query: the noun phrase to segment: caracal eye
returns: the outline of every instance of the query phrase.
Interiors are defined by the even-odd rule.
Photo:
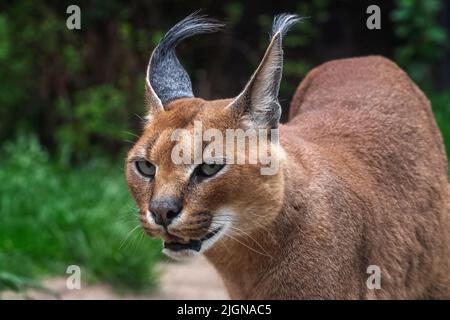
[[[210,164],[204,163],[200,165],[199,170],[199,175],[206,176],[204,177],[209,177],[214,175],[221,170],[224,166],[224,164]]]
[[[156,167],[151,163],[148,161],[144,160],[140,160],[135,162],[136,167],[139,173],[144,176],[150,178],[154,177],[156,171]]]

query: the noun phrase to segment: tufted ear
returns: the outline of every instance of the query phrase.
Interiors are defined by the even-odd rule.
[[[282,39],[289,29],[292,26],[300,20],[299,16],[288,14],[281,14],[274,18],[271,35],[271,40],[269,45],[260,64],[243,90],[235,100],[231,104],[229,108],[245,122],[249,127],[268,128],[277,128],[281,114],[281,107],[278,101],[278,95],[280,83],[282,75],[283,60]]]
[[[146,100],[148,108],[148,114],[147,118],[152,118],[154,114],[164,110],[164,106],[170,102],[180,98],[193,97],[191,81],[187,73],[176,56],[175,49],[178,44],[183,40],[193,35],[218,31],[224,25],[217,21],[194,13],[188,16],[178,23],[167,32],[153,52],[150,58],[147,70],[146,83]]]

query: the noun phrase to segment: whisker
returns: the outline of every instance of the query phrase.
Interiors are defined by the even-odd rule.
[[[230,235],[225,233],[224,235],[227,237],[228,237],[233,240],[234,240],[244,246],[256,253],[272,258],[273,257],[265,253],[263,253],[249,246],[242,242]]]
[[[129,241],[130,237],[133,233],[135,231],[141,226],[139,224],[136,226],[128,232],[121,244],[119,248],[120,251],[124,245],[127,241],[128,239]]]
[[[266,254],[272,258],[270,254],[268,254],[265,248],[256,240],[252,237],[246,232],[236,227],[230,226],[230,228],[234,230],[242,233],[247,237],[257,244],[261,250],[265,252]]]
[[[132,136],[136,138],[139,138],[139,136],[129,131],[124,130],[121,132]]]
[[[228,234],[224,235],[228,236],[234,240],[245,246],[253,251],[258,253],[269,257],[272,258],[272,256],[271,255],[267,253],[266,249],[256,240],[248,233],[242,229],[231,225],[229,225],[229,229],[230,228],[236,232],[238,236],[243,236],[244,238],[246,237],[250,239],[257,244],[258,247],[263,251],[264,251],[264,254],[242,242]],[[221,214],[214,216],[211,226],[213,226],[213,228],[216,228],[222,225],[219,223],[233,222],[235,221],[233,216],[227,215],[219,215]],[[264,230],[268,226],[264,226],[261,224],[262,229]]]
[[[141,120],[141,121],[145,121],[145,119],[139,115],[135,113],[134,112],[134,116],[135,116]]]

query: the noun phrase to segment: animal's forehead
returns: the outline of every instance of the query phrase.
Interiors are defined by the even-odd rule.
[[[162,112],[155,117],[152,122],[147,125],[144,130],[143,137],[149,147],[153,146],[159,140],[170,140],[171,134],[177,130],[183,130],[192,132],[201,125],[201,128],[215,128],[220,129],[221,125],[223,122],[223,117],[220,112],[205,106],[196,105],[185,108],[176,107],[163,112]]]
[[[161,112],[146,126],[143,134],[139,142],[139,148],[141,153],[150,160],[160,164],[170,166],[170,156],[175,145],[180,142],[173,138],[176,131],[181,132],[188,133],[194,136],[194,132],[204,131],[211,128],[224,130],[228,127],[232,126],[231,120],[223,110],[229,101],[223,100],[209,102],[199,99],[184,99],[191,103],[174,103],[169,106],[166,111]]]

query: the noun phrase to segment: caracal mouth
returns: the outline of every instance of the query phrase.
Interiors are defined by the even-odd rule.
[[[164,241],[164,246],[163,253],[168,256],[174,259],[178,260],[182,260],[191,258],[197,256],[201,254],[208,249],[215,243],[224,235],[228,228],[228,223],[225,223],[207,234],[201,239],[193,239],[186,242],[179,242],[176,240]]]

